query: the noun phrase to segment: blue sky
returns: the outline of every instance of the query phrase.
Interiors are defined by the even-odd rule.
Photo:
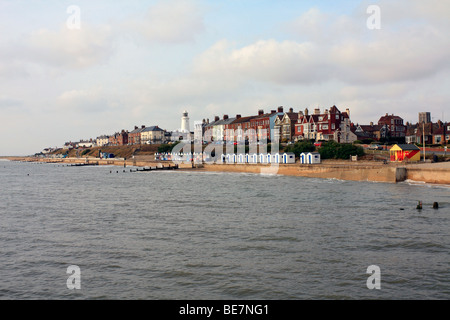
[[[405,121],[416,122],[420,111],[430,111],[434,120],[448,120],[450,96],[447,89],[449,85],[450,44],[448,39],[450,2],[413,0],[343,1],[246,0],[212,1],[203,0],[119,1],[0,0],[0,134],[9,138],[0,140],[0,155],[23,155],[36,153],[46,147],[60,146],[65,142],[95,137],[142,125],[157,125],[169,130],[180,127],[181,112],[185,109],[189,111],[192,127],[195,120],[235,114],[252,115],[259,109],[269,110],[281,106],[297,111],[317,107],[324,109],[335,105],[342,110],[350,108],[352,122],[366,124],[389,112],[403,117]],[[368,8],[372,3],[380,7],[381,30],[367,29]],[[80,7],[81,29],[70,30],[66,25],[69,15],[67,9],[71,4]]]

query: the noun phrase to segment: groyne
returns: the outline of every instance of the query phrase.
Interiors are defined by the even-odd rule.
[[[294,164],[265,165],[259,164],[206,164],[194,166],[190,163],[180,163],[177,167],[181,170],[189,170],[219,172],[239,172],[261,174],[275,174],[293,176],[297,176],[334,179],[358,181],[367,181],[391,183],[401,182],[407,180],[436,184],[441,184],[450,185],[450,162],[436,163],[393,163],[383,164],[382,162],[370,161],[360,161],[356,162],[344,161],[325,161],[320,164],[308,165],[298,163]],[[132,166],[137,167],[166,167],[175,165],[170,161],[162,162],[146,159],[114,159],[80,158],[50,159],[42,158],[22,157],[20,158],[9,158],[9,160],[52,163],[73,164],[85,164],[112,165],[124,167]]]

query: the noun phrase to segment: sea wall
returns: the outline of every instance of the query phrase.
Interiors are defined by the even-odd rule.
[[[428,183],[437,184],[446,184],[450,185],[450,169],[430,168],[407,168],[406,173],[406,179],[415,181],[419,181]]]
[[[230,172],[264,173],[268,173],[294,176],[298,176],[322,178],[332,178],[344,180],[363,181],[371,181],[395,183],[406,179],[406,169],[387,165],[368,166],[360,165],[322,165],[324,164],[315,165],[281,164],[277,166],[263,165],[239,164],[206,164],[201,170],[207,171]]]

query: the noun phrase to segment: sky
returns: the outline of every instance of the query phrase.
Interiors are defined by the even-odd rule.
[[[157,125],[167,130],[180,129],[183,109],[189,112],[191,130],[195,121],[226,115],[254,115],[260,108],[268,112],[280,106],[296,111],[315,108],[328,109],[335,105],[342,111],[350,109],[351,122],[362,124],[376,123],[385,113],[398,115],[406,121],[417,123],[419,112],[431,112],[432,121],[450,121],[450,37],[450,0],[374,0],[370,1],[292,0],[156,0],[152,1],[72,0],[0,0],[0,145],[0,155],[30,155],[49,147],[61,147],[66,141],[77,141],[125,130],[133,130],[135,125]]]

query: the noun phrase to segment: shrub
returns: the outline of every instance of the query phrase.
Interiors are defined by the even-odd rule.
[[[159,146],[158,147],[158,153],[164,153],[171,152],[174,147],[180,142],[178,141],[172,144],[162,144]]]
[[[287,147],[286,147],[284,151],[287,152],[291,152],[295,154],[297,158],[298,157],[299,157],[301,153],[306,152],[311,152],[315,151],[315,147],[312,141],[306,140],[308,141],[299,141],[294,144]]]
[[[362,147],[351,144],[341,144],[334,141],[330,141],[323,144],[319,151],[322,159],[348,159],[352,156],[356,156],[360,157],[364,155],[364,151]]]

